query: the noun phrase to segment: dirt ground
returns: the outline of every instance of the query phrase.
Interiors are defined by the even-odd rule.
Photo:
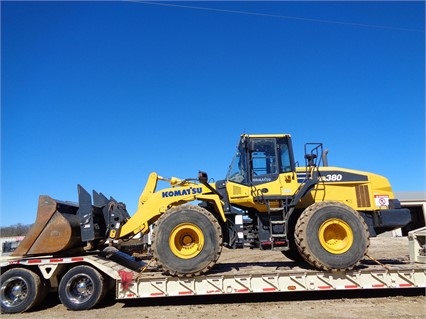
[[[49,295],[47,301],[40,307],[30,312],[21,314],[6,315],[11,318],[27,319],[50,318],[80,318],[85,317],[94,319],[119,318],[140,318],[144,319],[167,318],[209,319],[218,318],[224,319],[231,318],[257,318],[272,319],[276,318],[357,319],[367,318],[384,319],[402,318],[407,319],[426,318],[426,303],[425,292],[422,288],[413,290],[391,290],[351,292],[313,292],[283,293],[256,295],[242,295],[224,296],[164,298],[126,301],[115,301],[111,295],[95,309],[78,312],[68,311],[54,294]],[[369,256],[377,260],[396,259],[408,259],[408,239],[404,237],[372,237]],[[219,261],[225,263],[236,262],[285,261],[284,256],[279,252],[268,252],[245,249],[243,250],[224,250]]]

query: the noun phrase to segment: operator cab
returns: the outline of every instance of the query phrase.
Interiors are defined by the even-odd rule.
[[[230,166],[227,176],[227,181],[229,181],[245,185],[256,185],[274,181],[278,179],[280,173],[294,172],[295,166],[294,159],[290,135],[282,135],[242,135],[237,147],[237,151]]]

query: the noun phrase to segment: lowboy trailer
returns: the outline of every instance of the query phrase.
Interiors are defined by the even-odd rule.
[[[48,291],[56,291],[63,305],[70,310],[86,310],[94,307],[111,290],[115,291],[115,300],[188,296],[200,296],[283,292],[346,290],[363,290],[413,288],[426,288],[426,227],[408,233],[410,261],[395,261],[384,264],[371,260],[366,260],[355,269],[348,271],[322,271],[311,268],[300,267],[293,262],[288,263],[266,262],[250,264],[218,263],[208,275],[189,277],[175,277],[163,274],[145,261],[138,261],[115,249],[107,250],[101,253],[57,258],[50,257],[24,258],[18,259],[10,257],[2,258],[0,262],[1,272],[1,309],[3,313],[15,313],[27,311],[43,301]],[[290,267],[292,263],[297,266]]]

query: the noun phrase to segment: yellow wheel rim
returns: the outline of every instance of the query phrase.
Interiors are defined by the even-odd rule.
[[[346,222],[342,220],[337,218],[333,218],[326,221],[320,226],[319,231],[319,239],[321,244],[324,249],[333,254],[342,254],[348,251],[352,245],[354,238],[352,230],[350,226]]]
[[[187,223],[178,225],[174,228],[170,235],[169,242],[169,246],[173,254],[180,258],[184,259],[188,259],[193,258],[199,254],[203,248],[205,241],[204,235],[200,228],[193,224]]]

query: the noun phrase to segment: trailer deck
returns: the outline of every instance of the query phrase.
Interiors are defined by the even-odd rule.
[[[418,288],[426,288],[426,261],[424,257],[426,229],[421,229],[417,232],[413,232],[408,236],[410,254],[397,258],[376,260],[372,258],[364,260],[355,269],[348,271],[333,271],[325,272],[312,268],[306,263],[279,261],[269,261],[231,262],[219,262],[207,275],[192,277],[178,277],[166,276],[149,261],[137,259],[117,250],[112,250],[83,255],[62,257],[54,256],[32,257],[21,258],[8,256],[0,259],[2,274],[11,269],[27,269],[40,274],[41,279],[49,283],[50,290],[58,290],[59,280],[65,269],[71,269],[80,265],[85,265],[97,270],[105,278],[110,278],[111,287],[115,287],[115,299],[120,300],[128,299],[172,297],[185,296],[212,296],[236,294],[279,293],[311,291],[376,290]],[[5,295],[2,290],[2,298],[9,298]]]

